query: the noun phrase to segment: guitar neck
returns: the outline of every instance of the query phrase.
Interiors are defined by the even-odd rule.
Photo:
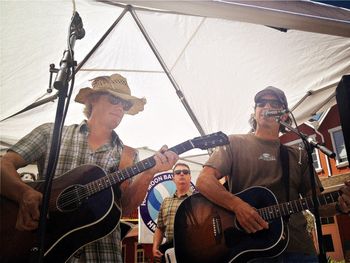
[[[315,206],[312,197],[305,197],[307,198],[299,199],[280,204],[262,208],[258,210],[259,215],[266,221],[300,212],[309,209],[313,209]],[[327,193],[317,196],[317,201],[319,206],[323,206],[332,203],[336,202],[338,198],[341,194],[340,191],[335,191],[333,192]]]
[[[139,162],[132,166],[122,170],[117,171],[90,183],[85,186],[90,189],[89,190],[90,195],[98,192],[112,186],[113,185],[118,184],[134,176],[155,166],[156,162],[153,155],[148,158]],[[221,132],[217,132],[211,134],[194,138],[191,140],[186,141],[169,149],[179,155],[187,151],[195,148],[206,149],[221,145],[225,145],[229,143],[227,135]]]
[[[114,185],[122,182],[134,176],[155,166],[156,162],[153,155],[148,158],[137,163],[130,167],[117,171],[90,183],[85,186],[90,189],[89,190],[90,195],[98,192]],[[191,140],[187,140],[189,141],[184,142],[169,149],[169,150],[174,152],[178,155],[187,151],[191,149],[195,148]]]
[[[154,156],[152,156],[148,158],[139,162],[132,166],[122,170],[116,172],[109,175],[112,179],[113,181],[111,185],[110,186],[115,184],[120,183],[132,177],[153,167],[156,165],[156,160],[155,162]],[[174,152],[179,155],[180,154],[192,149],[196,147],[189,141],[191,140],[184,142],[169,149],[169,150]]]
[[[137,163],[132,166],[116,172],[109,174],[105,177],[99,179],[88,184],[90,190],[90,194],[96,193],[113,185],[118,184],[134,176],[155,166],[156,162],[153,155],[150,157]],[[174,152],[180,154],[194,148],[190,141],[185,142],[180,144],[169,149],[169,150]]]

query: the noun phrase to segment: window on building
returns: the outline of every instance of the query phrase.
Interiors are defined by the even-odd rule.
[[[334,247],[332,237],[332,235],[328,234],[327,235],[323,235],[323,240],[326,252],[334,252]]]
[[[318,150],[316,149],[314,149],[312,153],[313,165],[316,171],[316,172],[320,172],[322,169],[320,162]],[[306,148],[305,147],[304,144],[301,139],[297,139],[299,140],[292,141],[288,143],[285,144],[291,146],[296,146],[302,149]],[[315,138],[315,135],[313,135],[312,138]]]
[[[135,263],[144,263],[144,249],[142,248],[137,248],[136,252],[136,256],[135,260],[136,259]]]
[[[343,166],[348,165],[348,159],[344,141],[343,133],[341,127],[339,126],[329,130],[331,136],[333,147],[334,152],[335,150],[336,156],[336,165],[339,166]]]
[[[321,217],[321,221],[322,225],[330,224],[334,224],[334,217]]]

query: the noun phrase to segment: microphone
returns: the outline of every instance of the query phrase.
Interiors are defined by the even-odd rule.
[[[69,30],[69,49],[64,51],[62,59],[60,63],[60,68],[57,73],[55,81],[53,85],[55,89],[60,90],[67,86],[70,76],[71,70],[70,72],[71,67],[76,66],[76,61],[74,61],[74,53],[72,52],[77,39],[82,39],[85,35],[85,29],[84,31],[82,20],[78,12],[75,11],[73,14]]]
[[[75,35],[76,39],[82,39],[85,35],[85,31],[83,27],[83,23],[81,18],[78,12],[74,12],[74,16],[73,14],[71,29],[72,35]]]
[[[289,110],[288,109],[284,109],[282,110],[268,110],[264,112],[264,116],[267,117],[276,117],[281,116],[287,113],[289,113]]]

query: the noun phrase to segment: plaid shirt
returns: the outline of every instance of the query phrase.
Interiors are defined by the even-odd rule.
[[[164,230],[166,239],[166,242],[169,242],[173,240],[174,232],[174,224],[175,216],[177,209],[180,205],[183,200],[192,194],[192,190],[189,190],[186,194],[179,197],[177,195],[177,191],[173,196],[169,197],[166,197],[163,201],[160,208],[157,221],[157,227],[160,229]]]
[[[56,178],[68,171],[82,164],[95,164],[99,166],[109,173],[115,171],[119,165],[123,144],[116,133],[112,131],[112,141],[102,146],[95,151],[91,150],[88,145],[88,127],[85,120],[79,125],[65,126],[62,132],[62,136],[60,152],[55,173]],[[54,123],[48,123],[35,128],[31,133],[24,137],[15,145],[10,149],[20,155],[29,163],[37,161],[38,170],[40,179],[44,179],[46,174],[51,144]],[[120,230],[119,225],[112,233],[101,239],[87,245],[81,249],[71,258],[69,262],[122,262],[121,250]],[[139,159],[136,156],[134,163]]]

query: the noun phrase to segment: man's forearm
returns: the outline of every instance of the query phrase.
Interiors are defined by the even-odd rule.
[[[12,163],[8,162],[6,159],[2,158],[0,166],[1,178],[1,187],[0,194],[5,196],[12,200],[16,201],[18,202],[21,197],[23,192],[27,190],[29,190],[30,186],[26,185],[20,178],[20,177]]]
[[[225,189],[223,185],[217,179],[214,174],[214,169],[207,167],[205,167],[198,178],[196,184],[196,188],[207,198],[211,201],[218,205],[223,207],[228,210],[233,211],[238,198]]]
[[[122,196],[121,201],[123,214],[126,215],[130,214],[141,204],[145,197],[149,184],[153,177],[153,174],[146,172],[145,172],[136,176],[134,180],[132,182],[125,190],[122,194]]]
[[[153,239],[153,249],[156,250],[154,249],[159,249],[160,244],[161,244],[163,239],[164,233],[162,230],[157,227],[154,234]]]

